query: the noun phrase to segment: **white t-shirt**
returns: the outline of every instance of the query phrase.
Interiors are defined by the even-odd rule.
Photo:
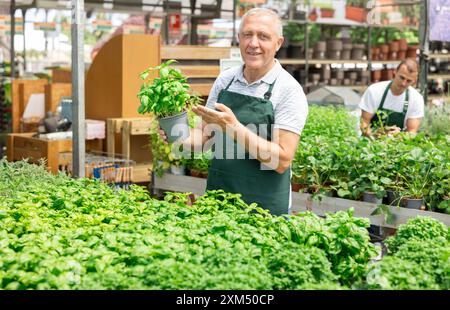
[[[360,109],[372,114],[375,114],[380,107],[383,94],[390,81],[384,81],[370,85],[364,93],[361,99],[359,106]],[[410,86],[409,88],[409,102],[404,125],[405,128],[407,119],[420,118],[424,117],[424,100],[421,94],[417,90]],[[397,112],[402,112],[405,99],[406,99],[406,91],[397,97],[393,95],[390,89],[389,89],[384,102],[383,108]]]
[[[293,76],[283,69],[277,59],[276,64],[264,77],[250,84],[248,84],[243,75],[243,65],[236,67],[230,68],[222,72],[216,80],[210,92],[206,105],[208,107],[214,109],[214,105],[217,101],[219,93],[221,90],[226,88],[233,78],[234,79],[228,90],[246,95],[263,98],[270,85],[275,81],[270,100],[273,106],[274,112],[274,128],[277,128],[293,132],[300,135],[305,124],[308,113],[308,106],[306,97],[301,86]]]

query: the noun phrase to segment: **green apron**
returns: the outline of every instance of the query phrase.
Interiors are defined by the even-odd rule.
[[[392,83],[392,80],[386,88],[383,94],[381,102],[376,114],[372,117],[371,122],[371,126],[376,128],[380,126],[380,120],[383,126],[391,126],[395,125],[403,131],[404,129],[404,123],[406,115],[408,109],[409,99],[409,89],[406,90],[405,101],[402,112],[398,112],[386,109],[384,109],[384,103],[388,92]],[[387,117],[385,118],[382,117],[381,120],[378,114],[381,110],[382,114],[386,113]]]
[[[287,214],[289,209],[290,189],[290,169],[281,174],[273,170],[261,170],[261,164],[258,160],[250,158],[248,152],[222,132],[216,131],[214,138],[223,142],[223,153],[218,156],[219,152],[216,151],[209,170],[207,182],[207,190],[222,189],[227,192],[240,193],[244,201],[249,204],[255,202],[261,207],[267,209],[274,215]],[[271,141],[272,129],[274,122],[274,112],[270,99],[275,80],[270,86],[263,99],[234,92],[227,90],[234,80],[233,78],[226,88],[220,91],[217,101],[227,106],[232,110],[239,122],[246,126],[250,124],[255,124],[257,134]],[[245,159],[237,159],[238,150],[245,154]],[[259,124],[264,124],[264,132],[260,131]],[[231,156],[225,157],[227,151]]]

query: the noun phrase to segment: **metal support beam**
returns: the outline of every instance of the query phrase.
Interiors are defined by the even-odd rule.
[[[164,41],[166,45],[169,45],[169,0],[165,0],[164,5],[165,3],[165,13],[166,13],[163,24],[164,28]]]
[[[10,53],[11,65],[10,63],[11,71],[11,79],[15,79],[15,48],[14,44],[15,30],[15,11],[16,9],[15,4],[15,0],[11,0],[10,8],[11,28],[11,36]],[[12,91],[12,86],[11,89]]]
[[[231,45],[233,46],[237,46],[238,44],[236,38],[236,14],[237,0],[233,0],[233,33]]]
[[[22,13],[23,21],[23,60],[24,72],[26,72],[27,65],[26,50],[26,46],[25,31],[26,19],[26,15],[27,9],[21,9]]]
[[[419,60],[420,66],[419,78],[418,80],[419,84],[418,86],[421,94],[423,95],[425,104],[427,103],[427,79],[429,56],[429,46],[428,23],[428,14],[429,0],[424,0],[421,5],[420,12],[419,38],[420,46],[420,56]]]
[[[84,0],[71,0],[72,8],[72,25],[71,32],[72,40],[72,95],[73,101],[72,109],[73,121],[72,125],[73,135],[73,176],[79,178],[85,177],[85,94],[84,90],[85,78],[84,51],[84,25],[85,19],[84,4]]]

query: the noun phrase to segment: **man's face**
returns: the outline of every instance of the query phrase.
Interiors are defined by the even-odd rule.
[[[416,82],[418,73],[416,72],[409,72],[406,66],[407,65],[402,65],[396,73],[393,81],[393,85],[395,89],[399,92],[404,92],[409,86],[414,84]]]
[[[278,49],[279,49],[283,41],[283,37],[278,37],[275,28],[276,23],[273,17],[265,15],[260,16],[254,15],[250,15],[245,20],[239,35],[239,43],[241,54],[245,64],[246,68],[256,70],[264,68],[272,62]]]

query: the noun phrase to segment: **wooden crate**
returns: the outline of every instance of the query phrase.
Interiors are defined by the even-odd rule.
[[[60,168],[65,167],[71,163],[72,155],[72,140],[46,140],[32,137],[36,133],[15,133],[13,134],[9,134],[7,138],[7,157],[8,161],[16,161],[24,159],[29,159],[30,162],[37,163],[42,159],[46,159],[48,169],[52,174],[57,174]]]
[[[14,133],[7,136],[7,157],[8,161],[18,161],[23,159],[27,159],[32,163],[39,163],[40,160],[45,159],[47,163],[48,170],[53,174],[57,174],[59,170],[67,170],[69,165],[72,163],[72,139],[60,140],[47,140],[32,137],[36,133]],[[86,140],[86,151],[100,150],[103,149],[103,140],[97,139],[92,140]]]
[[[52,70],[52,83],[71,83],[72,81],[72,77],[71,68],[55,68],[53,69]]]
[[[108,156],[113,157],[119,156],[120,158],[133,160],[137,163],[133,168],[132,182],[134,183],[149,182],[152,165],[152,156],[150,148],[148,144],[150,143],[149,136],[150,128],[153,118],[149,117],[145,118],[111,118],[107,119],[107,152]],[[119,148],[115,146],[117,140],[121,140],[121,151],[118,151]],[[118,134],[121,139],[116,139]]]
[[[31,80],[17,79],[12,81],[12,124],[13,128],[12,129],[14,133],[20,133],[20,120],[24,112],[29,99],[32,93],[45,93],[45,86],[47,83],[47,79]]]
[[[62,97],[70,97],[72,94],[72,85],[68,83],[51,83],[53,84],[49,84],[45,85],[45,112],[49,111],[56,112],[57,109],[60,103]]]

